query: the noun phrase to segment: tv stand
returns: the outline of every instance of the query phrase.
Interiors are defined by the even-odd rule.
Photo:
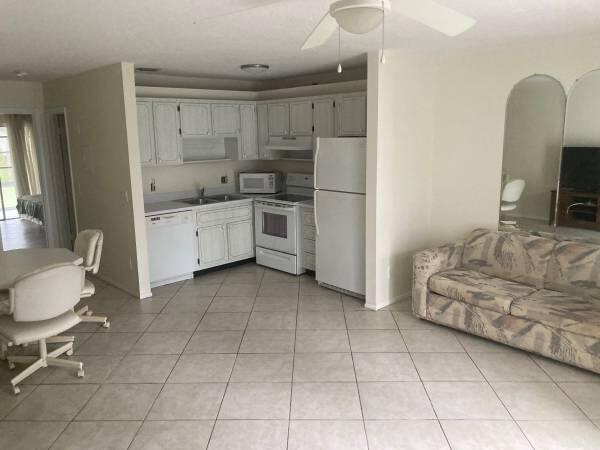
[[[562,226],[595,230],[600,230],[600,193],[596,193],[569,191],[559,191],[558,197],[557,220],[557,226]]]

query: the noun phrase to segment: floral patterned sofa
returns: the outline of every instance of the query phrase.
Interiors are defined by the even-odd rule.
[[[420,252],[414,257],[413,312],[420,318],[461,330],[518,348],[530,351],[592,371],[600,374],[600,246],[576,241],[560,241],[521,232],[503,232],[479,229],[472,232],[465,242],[450,244]]]

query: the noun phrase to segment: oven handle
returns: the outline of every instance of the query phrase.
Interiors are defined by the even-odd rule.
[[[317,195],[319,191],[315,189],[314,194],[314,214],[315,230],[317,235],[319,235],[318,215],[318,210]]]
[[[261,210],[265,210],[282,213],[289,212],[293,212],[293,211],[295,207],[293,206],[272,206],[264,203],[260,203],[256,205],[256,208]]]

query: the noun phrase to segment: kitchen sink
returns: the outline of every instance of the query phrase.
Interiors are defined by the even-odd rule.
[[[218,202],[225,202],[229,201],[242,200],[248,198],[246,197],[241,195],[231,194],[226,194],[222,195],[215,195],[206,197],[203,199]]]
[[[218,202],[218,200],[211,199],[207,198],[192,198],[190,199],[186,199],[178,200],[181,202],[192,205],[196,205],[213,204]]]

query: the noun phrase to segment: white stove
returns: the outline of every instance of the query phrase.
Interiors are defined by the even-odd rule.
[[[302,245],[300,204],[312,200],[312,195],[314,182],[312,174],[288,174],[286,182],[288,192],[255,200],[255,224],[256,258],[258,264],[286,272],[298,275],[304,272],[301,245]]]

